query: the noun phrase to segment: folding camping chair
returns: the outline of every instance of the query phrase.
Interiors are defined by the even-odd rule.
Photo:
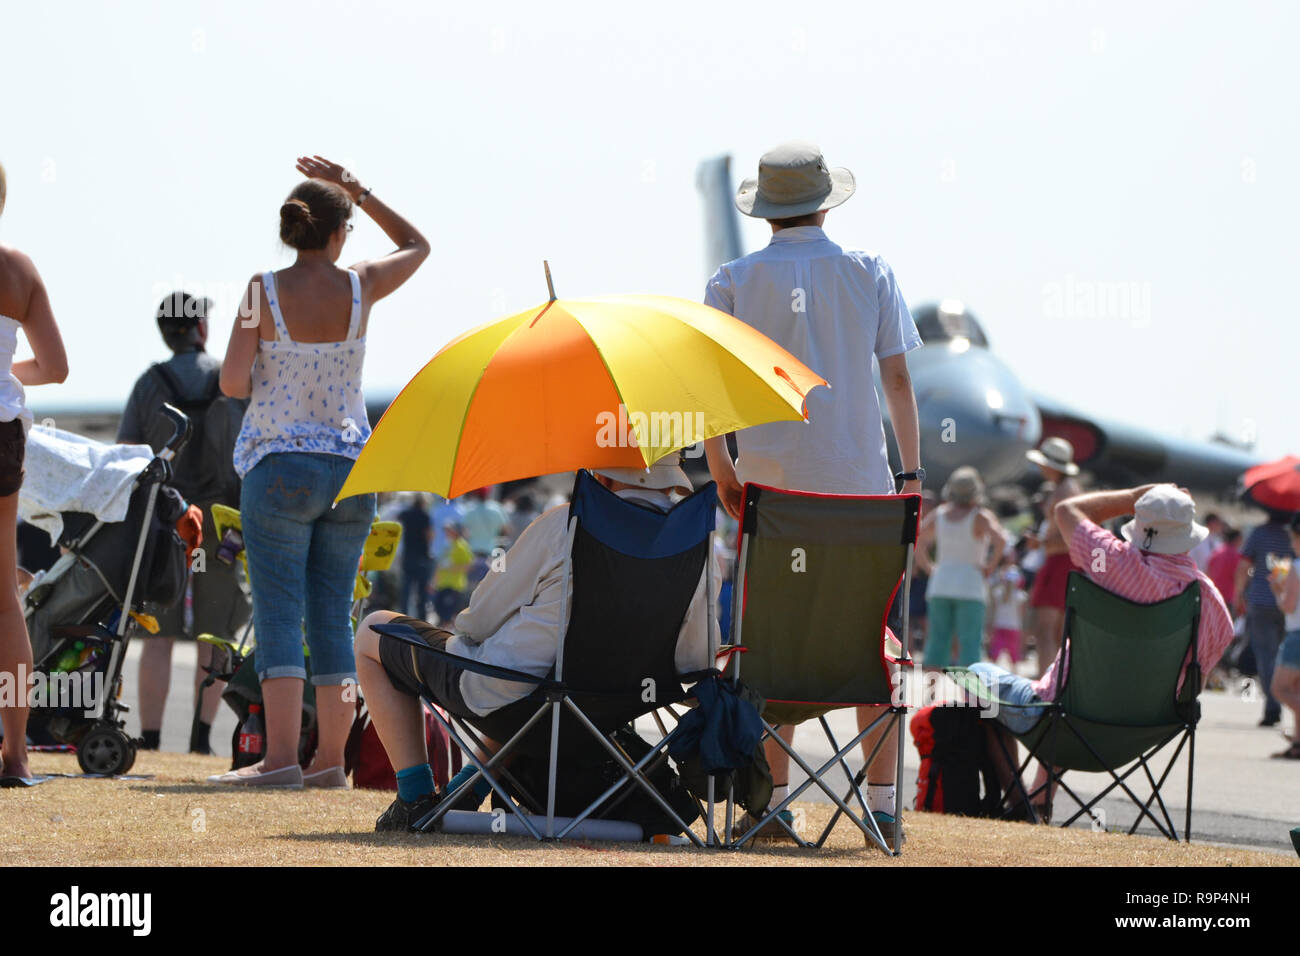
[[[1094,806],[1118,787],[1140,811],[1128,831],[1132,835],[1145,817],[1161,834],[1177,842],[1177,832],[1160,792],[1185,745],[1188,751],[1187,792],[1184,839],[1190,841],[1195,732],[1200,713],[1198,697],[1203,682],[1195,651],[1200,617],[1200,588],[1195,580],[1181,593],[1156,604],[1141,605],[1109,592],[1079,572],[1071,572],[1068,582],[1063,646],[1066,671],[1055,701],[1041,704],[1042,715],[1029,731],[1014,736],[1030,751],[1016,771],[1012,786],[1004,798],[1004,816],[1014,812],[1011,796],[1017,793],[1037,823],[1032,799],[1047,789],[1046,809],[1051,815],[1054,782],[1081,808],[1061,825],[1068,827],[1086,813],[1095,820]],[[1062,780],[1066,771],[1109,773],[1112,782],[1090,800],[1084,800]],[[1033,758],[1048,771],[1049,781],[1027,793],[1021,777]],[[989,695],[974,673],[956,667],[948,671],[958,683],[977,694]],[[1125,781],[1139,769],[1145,774],[1152,794],[1142,802]],[[1178,743],[1157,780],[1148,762],[1175,739]],[[1001,735],[997,736],[1009,766],[1016,766]],[[1181,690],[1176,690],[1184,661],[1188,665]],[[1152,802],[1158,805],[1164,824],[1151,813]]]
[[[697,847],[704,844],[647,778],[648,771],[665,757],[671,734],[634,762],[615,740],[614,731],[638,717],[687,698],[683,685],[717,672],[711,669],[679,675],[674,662],[679,630],[701,581],[712,595],[711,537],[715,520],[716,488],[712,481],[665,513],[624,499],[606,489],[586,471],[578,471],[569,510],[564,605],[568,611],[560,631],[554,675],[544,679],[507,668],[484,664],[430,648],[407,626],[391,622],[374,628],[379,632],[451,660],[470,672],[536,685],[526,700],[537,705],[518,731],[487,760],[480,760],[473,747],[482,745],[469,720],[444,718],[435,706],[434,714],[477,771],[416,824],[417,830],[452,829],[485,833],[494,815],[452,809],[481,776],[514,811],[504,820],[506,833],[522,831],[539,840],[581,836],[639,840],[640,827],[600,826],[608,821],[590,819],[630,783],[644,790]],[[572,754],[592,750],[615,761],[622,773],[606,790],[570,819],[556,816],[556,781]],[[508,756],[515,752],[547,756],[547,794],[539,800],[510,775]],[[718,646],[716,620],[710,615],[708,661],[713,662]]]
[[[890,604],[902,588],[902,641],[894,665],[911,666],[906,648],[907,604],[920,507],[919,495],[851,496],[809,494],[746,484],[733,612],[735,646],[746,653],[733,656],[730,673],[768,700],[763,714],[765,731],[808,776],[805,781],[738,838],[731,834],[735,803],[729,796],[726,821],[730,846],[742,846],[774,819],[802,846],[822,846],[842,813],[882,850],[899,855],[902,835],[896,830],[893,848],[888,846],[861,792],[861,784],[890,732],[898,735],[898,780],[902,777],[902,747],[906,710],[902,678],[892,678],[886,660],[885,633]],[[821,789],[838,809],[815,842],[806,841],[778,815],[813,784]],[[819,769],[808,765],[776,732],[777,725],[798,723],[816,717],[834,753]],[[838,744],[824,715],[832,709],[875,704],[887,708],[843,748]],[[845,759],[865,737],[883,725],[884,730],[859,774],[850,774]],[[849,791],[841,798],[823,777],[836,765],[849,777]],[[860,816],[847,801],[855,797],[863,812]]]

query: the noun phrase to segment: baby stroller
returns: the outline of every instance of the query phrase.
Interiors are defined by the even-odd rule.
[[[171,423],[174,432],[157,456],[144,445],[105,445],[57,429],[33,428],[29,434],[25,478],[18,509],[22,519],[46,529],[63,552],[52,568],[33,577],[23,597],[25,618],[34,653],[34,701],[29,716],[30,733],[44,732],[60,743],[75,746],[81,770],[94,775],[124,774],[135,761],[137,744],[124,730],[127,706],[119,702],[131,619],[149,626],[143,603],[170,606],[182,596],[186,580],[186,548],[175,527],[188,505],[169,484],[172,458],[190,437],[190,419],[169,404],[160,411]]]

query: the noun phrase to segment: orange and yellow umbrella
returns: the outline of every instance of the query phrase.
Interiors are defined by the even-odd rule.
[[[465,333],[448,344],[407,384],[377,424],[338,497],[381,491],[431,491],[450,498],[493,483],[587,467],[609,466],[643,468],[667,454],[705,439],[764,422],[805,419],[804,398],[810,388],[827,383],[783,348],[736,318],[701,304],[664,296],[629,295],[578,299],[555,299]]]

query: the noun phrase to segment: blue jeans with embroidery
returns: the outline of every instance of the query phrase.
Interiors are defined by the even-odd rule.
[[[330,687],[355,678],[351,605],[360,556],[375,514],[375,495],[369,494],[347,498],[331,507],[353,463],[351,459],[338,455],[293,452],[267,454],[244,478],[241,493],[241,518],[252,594],[258,676],[262,679],[286,677],[306,678],[303,642],[305,635],[311,658],[313,685]]]

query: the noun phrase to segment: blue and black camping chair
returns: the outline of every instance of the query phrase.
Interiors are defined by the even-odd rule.
[[[433,712],[478,771],[417,823],[417,828],[493,833],[498,816],[454,809],[481,775],[512,812],[504,817],[504,832],[523,832],[539,840],[572,836],[642,839],[640,827],[593,817],[626,794],[630,784],[644,792],[693,844],[704,844],[649,778],[664,759],[671,734],[634,759],[615,733],[638,717],[689,697],[683,686],[717,671],[679,673],[674,662],[679,632],[698,589],[713,595],[711,541],[715,518],[716,486],[711,482],[665,512],[617,496],[584,471],[578,471],[569,508],[567,557],[563,581],[572,582],[562,601],[567,611],[559,633],[555,670],[546,679],[440,652],[470,672],[535,685],[521,711],[520,729],[485,761],[473,749],[482,744],[469,722]],[[608,766],[611,760],[619,772],[582,810],[562,819],[557,813],[557,786],[566,771],[594,753]],[[546,758],[546,794],[535,793],[509,772],[512,754]],[[390,622],[375,630],[424,649],[428,646],[408,627]],[[714,661],[719,641],[715,616],[709,614],[708,662]]]
[[[800,846],[822,846],[842,813],[857,825],[868,841],[897,856],[901,848],[901,828],[896,828],[894,844],[889,846],[860,789],[888,734],[898,735],[897,779],[901,780],[906,707],[901,676],[894,676],[887,660],[886,623],[894,597],[901,592],[902,626],[895,667],[911,666],[906,649],[907,607],[920,508],[920,495],[851,496],[808,494],[746,483],[733,613],[735,645],[746,653],[733,656],[729,674],[743,681],[767,701],[763,714],[764,730],[809,777],[740,835],[731,834],[734,805],[728,800],[727,827],[733,845],[744,845],[769,823],[783,826]],[[814,784],[836,805],[837,810],[816,841],[805,841],[779,814]],[[814,768],[776,733],[776,727],[817,719],[834,756]],[[830,710],[867,705],[882,706],[880,715],[841,748],[824,716]],[[844,759],[877,727],[883,729],[866,764],[855,776]],[[824,777],[837,765],[849,780],[849,790],[842,798]],[[855,800],[863,812],[859,815],[848,801]]]

